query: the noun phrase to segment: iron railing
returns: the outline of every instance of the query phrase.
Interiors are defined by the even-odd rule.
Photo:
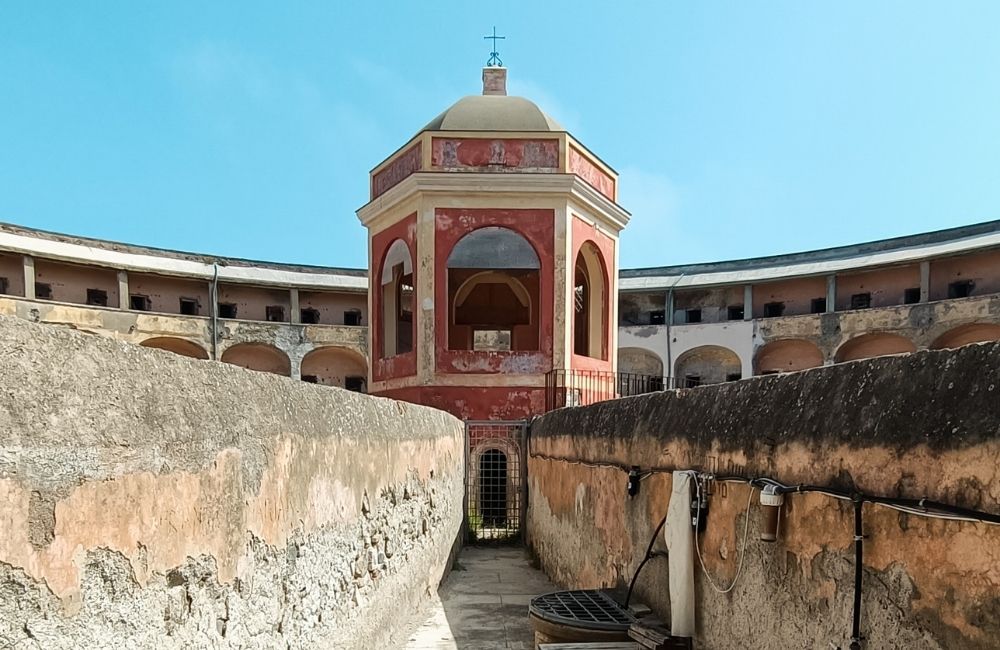
[[[569,406],[582,406],[613,399],[661,391],[676,387],[673,378],[653,375],[590,370],[574,370],[558,369],[546,372],[546,411]]]

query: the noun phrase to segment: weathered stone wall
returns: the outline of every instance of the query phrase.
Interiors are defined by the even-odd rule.
[[[566,587],[627,586],[654,529],[667,508],[671,486],[670,469],[696,469],[721,474],[771,477],[786,483],[829,486],[881,496],[922,497],[996,513],[1000,507],[1000,344],[977,344],[951,351],[914,353],[682,391],[655,394],[551,412],[533,423],[530,440],[528,528],[530,543],[550,577]],[[733,592],[722,596],[710,588],[701,569],[696,568],[698,648],[846,648],[850,637],[853,588],[853,504],[817,494],[787,495],[778,543],[759,542],[760,507],[755,494],[750,510],[750,528],[744,568]],[[929,519],[866,503],[863,509],[865,540],[862,631],[870,648],[1000,648],[1000,526]],[[699,541],[708,571],[722,587],[733,579],[739,562],[748,496],[746,485],[714,483],[706,530]],[[638,597],[668,621],[667,561],[657,557],[648,563],[637,585]],[[665,469],[642,481],[639,496],[627,498],[625,466]]]
[[[437,585],[448,564],[461,521],[464,434],[459,421],[441,412],[144,348],[70,330],[0,316],[0,647],[31,648],[135,647],[348,648],[392,647],[394,635]]]

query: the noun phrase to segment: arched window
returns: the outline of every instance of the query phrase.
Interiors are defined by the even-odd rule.
[[[603,259],[595,244],[588,241],[581,248],[576,259],[574,275],[573,308],[574,352],[578,355],[601,359],[607,359],[606,339],[608,302]]]
[[[540,261],[533,247],[524,237],[510,229],[499,227],[486,227],[471,232],[456,243],[447,260],[449,303],[448,348],[454,350],[500,351],[520,351],[537,350],[539,345],[538,312]]]
[[[379,350],[381,358],[387,358],[400,354],[411,352],[413,348],[413,309],[414,295],[412,258],[408,247],[404,241],[397,239],[389,247],[381,268],[379,285],[381,310],[379,315],[381,331],[381,344]]]

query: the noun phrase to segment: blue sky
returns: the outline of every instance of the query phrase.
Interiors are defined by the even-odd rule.
[[[513,93],[532,98],[621,174],[621,202],[634,216],[622,238],[623,267],[717,260],[820,248],[1000,218],[1000,2],[552,2],[499,3],[171,2],[5,2],[0,12],[0,221],[84,235],[214,254],[337,266],[365,266],[365,235],[353,212],[367,199],[367,172],[455,99],[480,92],[480,72],[490,48],[482,38],[494,25],[509,38],[500,46]]]

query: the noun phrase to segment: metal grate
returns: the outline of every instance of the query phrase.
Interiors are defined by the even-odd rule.
[[[603,591],[597,590],[576,590],[555,592],[539,596],[530,601],[529,609],[530,613],[547,622],[571,627],[610,631],[626,631],[637,619]]]
[[[468,542],[515,541],[520,539],[523,509],[526,504],[523,493],[523,454],[526,425],[524,421],[505,422],[501,421],[468,421],[466,425],[468,449],[466,500],[466,526]]]

